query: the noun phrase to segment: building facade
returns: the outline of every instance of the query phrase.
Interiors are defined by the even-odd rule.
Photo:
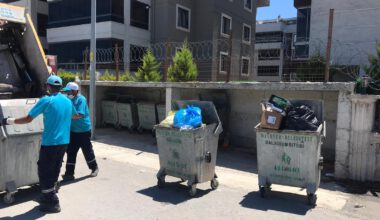
[[[256,10],[257,6],[268,6],[269,0],[162,0],[158,1],[144,0],[97,0],[97,48],[113,48],[116,43],[125,50],[123,52],[125,68],[135,72],[140,62],[136,62],[136,58],[140,58],[145,50],[152,45],[165,45],[169,42],[182,42],[186,39],[190,42],[197,42],[203,56],[210,56],[198,63],[199,75],[199,80],[225,80],[228,74],[232,80],[240,79],[244,80],[252,79],[253,63],[253,56]],[[90,46],[90,0],[66,0],[49,3],[50,18],[47,31],[50,53],[57,55],[59,63],[83,63],[83,51]],[[167,47],[160,47],[160,55],[168,59],[173,55],[171,52],[179,49],[180,45],[175,48],[170,48],[170,53]],[[163,65],[166,69],[170,63],[163,60]],[[200,54],[193,50],[195,58]]]
[[[208,59],[198,63],[199,75],[199,79],[205,81],[225,81],[228,75],[231,80],[246,80],[253,79],[253,59],[255,26],[257,2],[254,0],[162,0],[153,2],[153,17],[152,42],[181,42],[186,39],[190,42],[202,42],[208,49],[207,53]],[[261,1],[261,5],[265,6],[269,1]],[[194,50],[193,53],[199,52],[199,50]]]
[[[258,81],[281,81],[285,79],[290,75],[289,68],[296,59],[292,56],[294,49],[293,41],[296,31],[296,23],[297,19],[295,18],[285,19],[279,18],[275,20],[256,21],[256,34],[254,62],[254,72],[253,70],[254,79]]]
[[[125,61],[130,55],[130,48],[137,47],[148,47],[150,43],[150,26],[151,0],[97,0],[97,25],[96,30],[97,44],[97,48],[111,48],[117,45],[121,48],[127,48],[123,51]],[[57,55],[59,63],[83,63],[83,51],[90,47],[91,15],[91,0],[66,0],[52,3],[49,3],[49,9],[50,15],[48,27],[48,38],[50,53]]]
[[[48,15],[48,5],[47,0],[0,0],[0,2],[5,3],[6,3],[18,6],[23,7],[25,8],[27,13],[29,13],[33,22],[42,45],[46,53],[48,49],[47,35]]]
[[[361,66],[367,63],[368,54],[376,54],[375,46],[380,40],[380,0],[363,0],[359,1],[353,0],[295,0],[294,4],[298,11],[297,25],[296,52],[297,57],[309,58],[319,52],[325,53],[328,34],[329,14],[330,9],[334,9],[334,19],[332,43],[331,63],[341,65],[356,65]]]

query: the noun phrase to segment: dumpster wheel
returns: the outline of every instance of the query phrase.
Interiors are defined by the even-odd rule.
[[[198,193],[197,192],[196,184],[191,184],[193,185],[189,186],[188,190],[189,196],[194,197],[196,197],[194,196]]]
[[[217,179],[213,179],[210,181],[210,185],[213,190],[217,189],[219,185],[219,181]]]
[[[14,193],[8,193],[10,192],[6,193],[4,197],[3,198],[4,203],[7,204],[12,204],[14,201]]]
[[[308,205],[315,206],[316,204],[317,199],[317,195],[315,194],[309,194],[307,195]]]
[[[261,198],[265,198],[266,194],[266,187],[264,186],[260,186],[260,194]]]
[[[157,185],[159,188],[163,188],[165,185],[165,176],[161,177],[156,178],[159,179],[157,181]]]

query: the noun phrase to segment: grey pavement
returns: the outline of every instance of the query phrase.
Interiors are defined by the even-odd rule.
[[[297,188],[274,185],[267,198],[263,199],[258,194],[256,160],[256,156],[252,153],[231,149],[219,151],[216,173],[219,177],[220,187],[216,190],[211,190],[209,183],[199,184],[196,198],[190,198],[187,194],[186,184],[175,178],[168,177],[166,187],[160,190],[156,185],[157,181],[156,174],[159,168],[159,164],[155,139],[149,135],[130,134],[126,131],[116,131],[112,129],[103,129],[98,131],[94,146],[100,169],[99,177],[91,178],[87,176],[90,172],[87,168],[82,154],[78,154],[77,181],[62,185],[59,195],[61,202],[62,212],[57,214],[46,214],[39,212],[36,208],[38,204],[35,200],[39,194],[38,186],[22,188],[16,195],[16,203],[12,205],[6,205],[0,202],[0,219],[91,219],[230,219],[355,219],[380,219],[380,201],[378,192],[364,190],[358,194],[347,193],[347,189],[331,180],[325,177],[317,193],[318,199],[316,208],[306,205],[305,190]]]

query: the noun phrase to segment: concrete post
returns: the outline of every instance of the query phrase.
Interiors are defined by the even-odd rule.
[[[351,106],[350,93],[344,92],[339,92],[338,101],[337,121],[336,140],[335,166],[335,178],[340,179],[347,179],[349,176],[348,166],[349,160],[349,150],[351,127],[351,110],[352,110]]]

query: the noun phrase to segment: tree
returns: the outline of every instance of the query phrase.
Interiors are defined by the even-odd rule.
[[[378,43],[376,47],[377,55],[378,56],[370,55],[368,56],[369,65],[365,66],[364,69],[366,73],[372,80],[379,81],[380,79],[380,43]]]
[[[156,61],[156,59],[150,49],[148,49],[143,58],[143,63],[141,67],[139,67],[137,72],[136,73],[136,80],[141,82],[145,82],[152,81],[157,82],[161,80],[161,75],[159,71],[159,68],[161,64]]]
[[[194,62],[193,58],[192,53],[189,48],[189,46],[187,40],[185,40],[180,51],[177,52],[173,59],[173,63],[169,66],[167,76],[168,76],[168,80],[172,82],[176,82],[195,81],[197,77],[198,73],[196,64]]]
[[[369,80],[369,92],[372,93],[376,94],[380,94],[380,43],[377,43],[376,48],[376,56],[374,55],[369,55],[368,59],[369,63],[369,65],[364,66],[364,69],[367,75],[370,79]]]
[[[323,81],[324,79],[324,75],[325,59],[320,53],[316,53],[316,54],[310,57],[310,58],[311,59],[306,62],[301,64],[297,69],[297,78],[301,81]]]

